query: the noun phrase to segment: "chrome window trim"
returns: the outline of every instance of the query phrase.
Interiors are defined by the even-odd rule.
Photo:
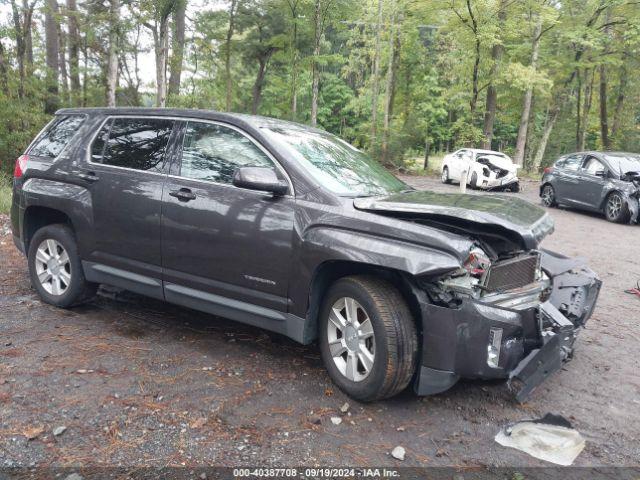
[[[219,125],[236,131],[247,138],[274,163],[274,165],[284,176],[288,184],[291,193],[282,197],[295,197],[295,192],[293,183],[287,171],[277,159],[259,142],[246,132],[235,126],[225,122],[194,117],[182,117],[151,115],[107,115],[99,125],[88,143],[85,153],[85,159],[87,164],[126,171],[146,173],[146,174],[166,176],[175,179],[180,179],[207,184],[230,187],[244,191],[253,191],[251,190],[237,187],[231,184],[223,183],[200,179],[196,179],[184,176],[150,171],[93,162],[91,159],[91,153],[92,147],[98,135],[104,126],[110,119],[123,118],[152,119],[163,119],[175,121],[205,123]],[[180,145],[180,153],[182,153],[183,145]],[[264,194],[266,192],[254,191],[253,192]],[[182,159],[180,156],[180,167]]]

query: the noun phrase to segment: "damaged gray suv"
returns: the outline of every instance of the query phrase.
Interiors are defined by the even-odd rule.
[[[103,283],[277,332],[305,344],[317,341],[329,375],[342,390],[358,400],[369,401],[390,397],[412,385],[419,396],[446,391],[461,378],[506,379],[520,401],[572,357],[576,332],[591,317],[601,284],[594,273],[580,262],[539,248],[541,240],[554,229],[546,211],[523,200],[495,195],[473,196],[413,190],[357,149],[324,131],[273,119],[203,111],[162,109],[62,109],[15,164],[11,218],[15,244],[27,257],[32,284],[44,301],[65,308],[91,297],[97,285]]]

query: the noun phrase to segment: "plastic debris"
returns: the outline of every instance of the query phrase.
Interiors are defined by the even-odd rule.
[[[392,451],[391,453],[392,457],[402,461],[405,459],[405,449],[401,446],[396,446]]]
[[[570,422],[560,415],[547,414],[542,419],[521,421],[503,428],[495,437],[495,441],[501,445],[517,449],[539,459],[560,465],[567,466],[571,465],[584,448],[585,442],[579,432],[572,428]]]

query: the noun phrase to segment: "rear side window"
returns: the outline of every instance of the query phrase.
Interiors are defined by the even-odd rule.
[[[577,171],[582,163],[583,155],[571,155],[564,160],[562,166],[556,165],[561,168],[572,171]]]
[[[56,158],[66,146],[81,126],[85,119],[85,115],[71,115],[57,117],[54,121],[40,137],[36,141],[29,151],[29,155],[43,157]]]
[[[138,170],[157,172],[162,172],[165,158],[165,152],[173,126],[174,121],[163,119],[135,118],[116,118],[106,122],[94,141],[91,150],[91,162]]]

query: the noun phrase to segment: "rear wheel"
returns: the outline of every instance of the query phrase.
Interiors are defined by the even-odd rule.
[[[61,307],[69,307],[90,297],[95,293],[97,285],[86,282],[81,264],[74,235],[71,229],[65,225],[59,224],[44,226],[36,232],[30,242],[28,254],[28,264],[31,282],[44,302]]]
[[[330,376],[340,389],[355,399],[362,401],[372,401],[390,397],[405,389],[409,383],[416,368],[418,347],[417,333],[413,317],[405,301],[398,290],[389,282],[370,276],[351,276],[339,280],[331,286],[325,297],[320,315],[320,348],[323,360]]]
[[[442,183],[447,184],[451,182],[451,180],[449,176],[449,170],[447,166],[444,166],[442,170],[441,177],[441,179]]]
[[[626,201],[619,192],[612,192],[607,198],[604,209],[607,220],[616,223],[625,223],[629,221],[630,213]]]
[[[554,187],[549,184],[545,184],[543,188],[541,194],[541,199],[544,206],[549,207],[553,207],[557,206],[557,205]]]

